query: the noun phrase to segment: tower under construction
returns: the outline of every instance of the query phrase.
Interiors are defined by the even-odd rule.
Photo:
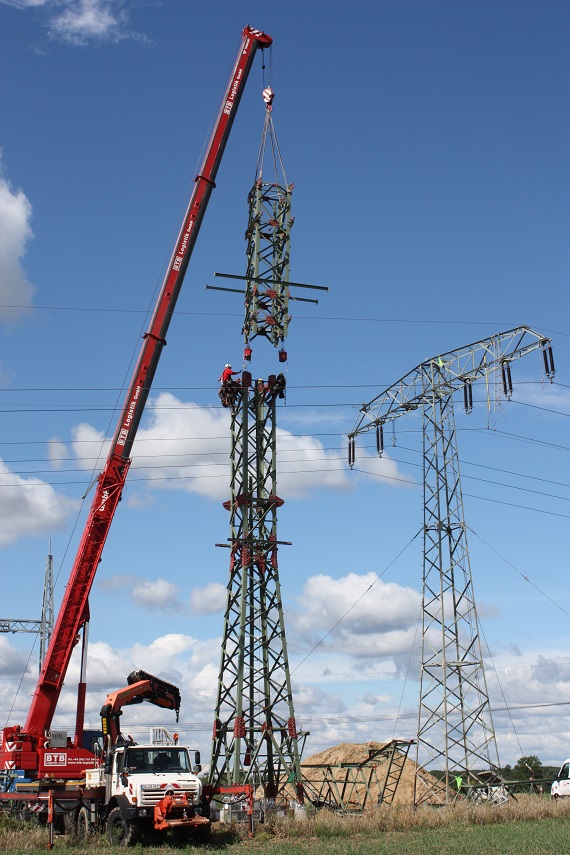
[[[303,801],[300,764],[302,745],[295,718],[278,563],[279,548],[288,542],[279,539],[277,524],[278,509],[284,504],[277,491],[276,413],[278,403],[286,398],[286,377],[280,372],[263,379],[253,379],[249,369],[254,338],[264,338],[278,350],[278,364],[288,361],[284,345],[290,319],[289,300],[298,299],[290,295],[290,286],[317,288],[289,281],[292,185],[287,184],[272,119],[273,92],[268,86],[263,92],[266,108],[261,147],[254,184],[248,196],[247,275],[215,274],[245,281],[245,289],[216,288],[245,294],[244,341],[244,369],[239,383],[232,379],[231,368],[220,389],[220,400],[231,412],[230,497],[224,504],[230,515],[230,533],[226,545],[231,552],[210,768],[210,781],[228,784],[250,783],[263,789],[264,797],[274,800],[286,784],[291,785],[299,803]],[[263,174],[266,149],[276,175],[268,182]]]

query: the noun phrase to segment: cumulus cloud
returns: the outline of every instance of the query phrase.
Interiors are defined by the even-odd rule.
[[[132,596],[135,603],[144,609],[150,611],[156,609],[169,612],[173,611],[182,611],[183,607],[178,598],[179,588],[174,584],[160,578],[153,581],[146,580],[142,580],[135,585],[132,592]]]
[[[145,424],[139,429],[133,450],[133,462],[129,476],[130,489],[136,489],[136,482],[144,479],[147,493],[151,488],[183,490],[217,500],[227,499],[230,474],[230,419],[227,410],[182,401],[173,394],[165,392],[148,401]],[[277,429],[278,481],[280,494],[289,498],[304,496],[318,489],[348,490],[356,487],[358,476],[349,472],[343,455],[325,449],[319,440],[309,435],[296,436],[285,430]],[[89,424],[83,423],[75,427],[72,434],[73,451],[80,465],[91,470],[94,456],[100,453],[102,462],[107,455],[110,442],[103,442],[103,436]],[[394,486],[409,485],[409,480],[400,474],[395,463],[388,458],[366,457],[365,477],[379,478]]]
[[[324,574],[313,576],[306,581],[300,600],[302,607],[293,618],[296,630],[310,646],[326,637],[325,646],[331,645],[345,654],[361,660],[393,657],[409,654],[413,641],[421,606],[421,593],[411,588],[403,587],[394,582],[384,582],[373,572],[362,574],[352,572],[343,577],[336,579]]]
[[[4,322],[12,321],[18,318],[27,306],[31,305],[35,288],[28,280],[22,265],[27,246],[33,235],[30,224],[32,213],[32,206],[22,190],[14,190],[2,173],[0,163],[0,233],[2,237],[0,244],[0,319]],[[24,308],[10,309],[5,306],[16,306]]]
[[[123,0],[0,0],[4,3],[23,10],[35,9],[43,14],[46,28],[50,37],[54,40],[78,46],[84,46],[92,43],[117,42],[127,39],[135,39],[139,41],[147,41],[146,37],[131,30],[129,26],[130,16],[129,4]]]
[[[216,696],[221,638],[199,639],[180,633],[168,633],[126,648],[114,647],[106,641],[91,640],[88,653],[88,683],[86,722],[89,727],[98,727],[100,709],[107,693],[126,685],[127,675],[134,670],[144,669],[179,686],[182,696],[182,718],[177,726],[171,713],[143,704],[126,709],[123,724],[125,732],[141,740],[148,738],[149,724],[158,724],[180,732],[182,741],[203,748],[206,760]],[[570,718],[564,701],[570,688],[570,656],[558,649],[539,653],[530,651],[513,657],[507,651],[494,657],[502,686],[499,690],[495,673],[488,667],[487,674],[494,720],[502,763],[512,763],[524,754],[535,754],[547,763],[559,763],[567,756],[570,737]],[[307,673],[303,677],[293,666],[293,696],[298,727],[312,731],[305,750],[305,756],[341,742],[387,741],[396,733],[399,739],[414,738],[417,719],[417,681],[410,689],[402,703],[402,682],[386,687],[386,674],[377,669],[366,674],[366,690],[360,688],[361,677],[352,673],[339,674],[338,659],[344,652],[341,643],[329,649],[323,659],[329,666],[331,685],[315,683]],[[0,692],[11,704],[24,672],[24,678],[9,722],[24,724],[31,694],[37,678],[36,661],[29,663],[8,640],[0,635]],[[74,652],[53,726],[72,730],[75,719],[76,689],[79,673],[81,649],[79,644]],[[387,625],[394,625],[394,616],[388,616]],[[311,657],[311,674],[317,670]]]
[[[225,587],[218,583],[210,583],[206,586],[194,589],[190,597],[190,601],[191,609],[194,614],[212,614],[224,611],[226,603],[227,591]]]
[[[56,493],[50,485],[35,477],[22,477],[11,472],[4,462],[0,460],[0,547],[13,542],[23,536],[50,533],[63,527],[71,510],[76,506],[75,502]]]
[[[146,611],[182,612],[186,610],[184,605],[180,599],[178,586],[160,577],[154,580],[150,580],[128,575],[117,575],[109,579],[103,580],[99,583],[100,589],[108,591],[125,590],[129,592],[133,603]]]
[[[48,457],[53,468],[57,470],[61,469],[64,461],[69,457],[69,452],[66,445],[55,436],[48,441]]]
[[[17,652],[13,646],[5,636],[0,635],[0,673],[2,676],[15,675],[20,676],[26,667],[26,658]]]
[[[570,691],[570,657],[565,650],[548,650],[543,652],[531,651],[495,654],[492,665],[488,664],[486,672],[493,711],[493,718],[503,762],[511,762],[521,756],[535,754],[545,763],[560,762],[568,756],[568,742],[570,738],[570,717],[566,700]]]

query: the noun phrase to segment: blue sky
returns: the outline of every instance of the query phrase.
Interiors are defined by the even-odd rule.
[[[501,760],[508,763],[527,753],[554,764],[568,755],[570,669],[567,570],[570,514],[568,224],[570,126],[568,108],[570,9],[565,2],[361,2],[348,9],[336,3],[199,3],[104,0],[0,0],[2,91],[0,211],[0,375],[2,398],[0,521],[1,617],[39,618],[45,557],[51,537],[60,601],[89,504],[80,501],[102,461],[96,458],[113,428],[145,324],[245,23],[266,30],[275,40],[264,76],[257,56],[182,292],[137,444],[124,500],[118,510],[91,597],[89,721],[95,725],[102,698],[135,667],[165,674],[183,688],[182,720],[190,741],[207,751],[216,686],[227,554],[213,546],[227,537],[227,414],[219,408],[215,383],[225,362],[241,365],[241,299],[205,290],[215,271],[244,273],[247,195],[254,177],[264,112],[261,90],[269,79],[275,91],[274,120],[288,180],[294,183],[291,279],[330,287],[317,306],[296,305],[288,342],[288,404],[279,411],[282,456],[280,536],[294,544],[279,556],[298,722],[311,732],[308,754],[340,741],[413,737],[418,693],[416,635],[421,583],[421,420],[401,419],[387,438],[387,458],[380,464],[364,439],[358,445],[358,467],[372,475],[347,471],[345,441],[360,406],[426,359],[523,323],[553,339],[556,383],[543,382],[537,354],[515,364],[512,402],[478,385],[471,416],[457,400],[457,427],[474,583],[484,636],[491,650],[487,674],[494,708],[513,708],[495,715]],[[38,662],[30,635],[0,636],[0,678],[10,723],[24,722]],[[253,371],[263,377],[277,368],[276,354],[262,343],[254,348]],[[74,660],[56,723],[73,725]],[[128,713],[134,732],[155,719],[141,707]],[[329,636],[329,631],[369,586],[374,585]],[[29,657],[29,665],[11,713],[12,700]]]

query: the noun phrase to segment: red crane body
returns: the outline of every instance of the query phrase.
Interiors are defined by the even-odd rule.
[[[143,344],[104,469],[98,479],[94,497],[41,672],[24,727],[15,726],[4,728],[0,750],[0,768],[24,769],[27,773],[46,774],[53,772],[52,763],[44,763],[44,750],[52,754],[46,742],[72,653],[82,627],[88,619],[88,598],[111,524],[122,493],[130,463],[130,454],[166,338],[168,328],[205,212],[234,119],[257,48],[271,46],[271,37],[248,26],[243,30],[241,46],[187,210],[156,305],[149,330],[145,334]],[[79,747],[76,733],[75,752],[67,752],[69,762],[59,764],[58,775],[76,774],[93,762],[92,755]]]

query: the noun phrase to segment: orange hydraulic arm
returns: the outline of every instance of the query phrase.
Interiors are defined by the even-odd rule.
[[[88,599],[107,536],[124,486],[130,462],[130,455],[137,430],[166,338],[168,328],[202,221],[231,128],[257,48],[271,46],[272,38],[248,26],[244,29],[236,62],[214,128],[157,302],[149,330],[145,335],[140,355],[117,427],[106,464],[99,478],[93,501],[65,593],[23,732],[33,740],[40,740],[50,728],[74,645],[86,620]]]
[[[106,701],[101,710],[102,730],[104,738],[109,737],[111,746],[115,744],[120,734],[119,720],[124,706],[141,703],[147,701],[162,708],[175,710],[177,722],[178,720],[181,698],[179,688],[159,678],[142,671],[130,673],[127,679],[129,684],[121,689],[108,694]]]

